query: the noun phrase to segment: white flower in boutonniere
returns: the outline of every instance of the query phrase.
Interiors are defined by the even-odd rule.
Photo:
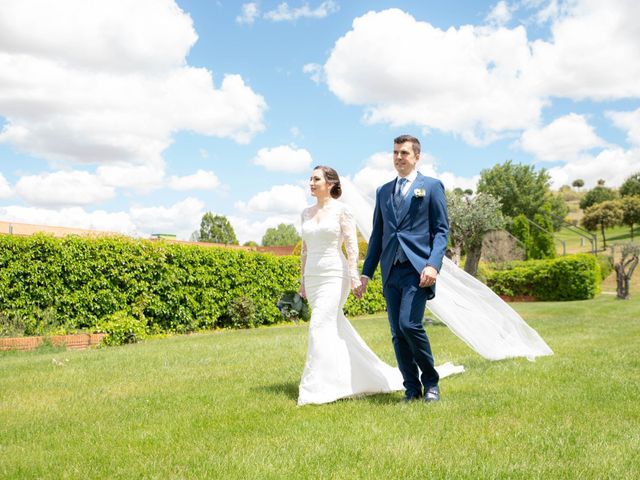
[[[415,189],[414,190],[414,197],[417,198],[423,198],[425,195],[426,194],[425,189],[421,188],[417,188]]]

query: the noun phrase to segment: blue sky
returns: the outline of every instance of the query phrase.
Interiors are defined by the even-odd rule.
[[[420,170],[443,180],[446,187],[474,188],[481,170],[510,159],[550,170],[555,188],[581,177],[589,187],[601,178],[614,187],[640,168],[640,35],[640,8],[634,0],[561,0],[471,1],[384,1],[350,2],[335,0],[233,2],[204,0],[90,1],[6,0],[0,16],[0,220],[113,230],[140,237],[163,231],[187,239],[206,210],[228,216],[241,242],[261,239],[265,230],[281,222],[297,224],[299,212],[310,200],[305,187],[312,165],[330,164],[368,195],[394,175],[389,155],[395,135],[413,133],[424,142]]]

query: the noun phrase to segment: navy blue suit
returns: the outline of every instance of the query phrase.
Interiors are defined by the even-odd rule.
[[[440,271],[448,240],[448,218],[444,188],[439,180],[418,173],[398,209],[394,205],[393,197],[396,186],[395,179],[377,190],[372,232],[362,273],[371,279],[379,262],[381,268],[383,287],[394,348],[398,365],[404,379],[404,385],[409,396],[421,395],[422,389],[437,385],[439,377],[434,367],[434,361],[428,338],[422,324],[426,301],[435,296],[435,286],[419,288],[420,274],[426,265],[430,265]],[[399,246],[408,261],[394,264]],[[423,373],[419,379],[418,366]],[[420,190],[424,190],[424,196],[420,196]]]

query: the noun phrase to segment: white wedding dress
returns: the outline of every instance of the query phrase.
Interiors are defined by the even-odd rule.
[[[403,390],[403,380],[399,370],[381,361],[362,339],[345,317],[342,309],[353,286],[359,285],[358,260],[358,249],[355,220],[349,209],[342,203],[331,199],[324,209],[322,218],[318,220],[311,217],[309,208],[302,212],[302,240],[301,265],[306,294],[312,310],[309,328],[307,358],[299,388],[298,405],[328,403],[338,399],[368,394],[383,393]],[[441,378],[464,369],[448,364],[437,368]],[[348,261],[340,250],[344,241]]]

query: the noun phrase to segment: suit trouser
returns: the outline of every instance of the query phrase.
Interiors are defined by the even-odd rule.
[[[407,395],[413,396],[422,394],[422,385],[425,389],[438,384],[439,377],[434,365],[434,360],[429,341],[422,323],[427,299],[427,289],[419,287],[420,276],[409,261],[393,265],[383,291],[387,306],[387,311],[395,353],[399,369],[402,374]],[[418,367],[422,373],[420,377]]]

